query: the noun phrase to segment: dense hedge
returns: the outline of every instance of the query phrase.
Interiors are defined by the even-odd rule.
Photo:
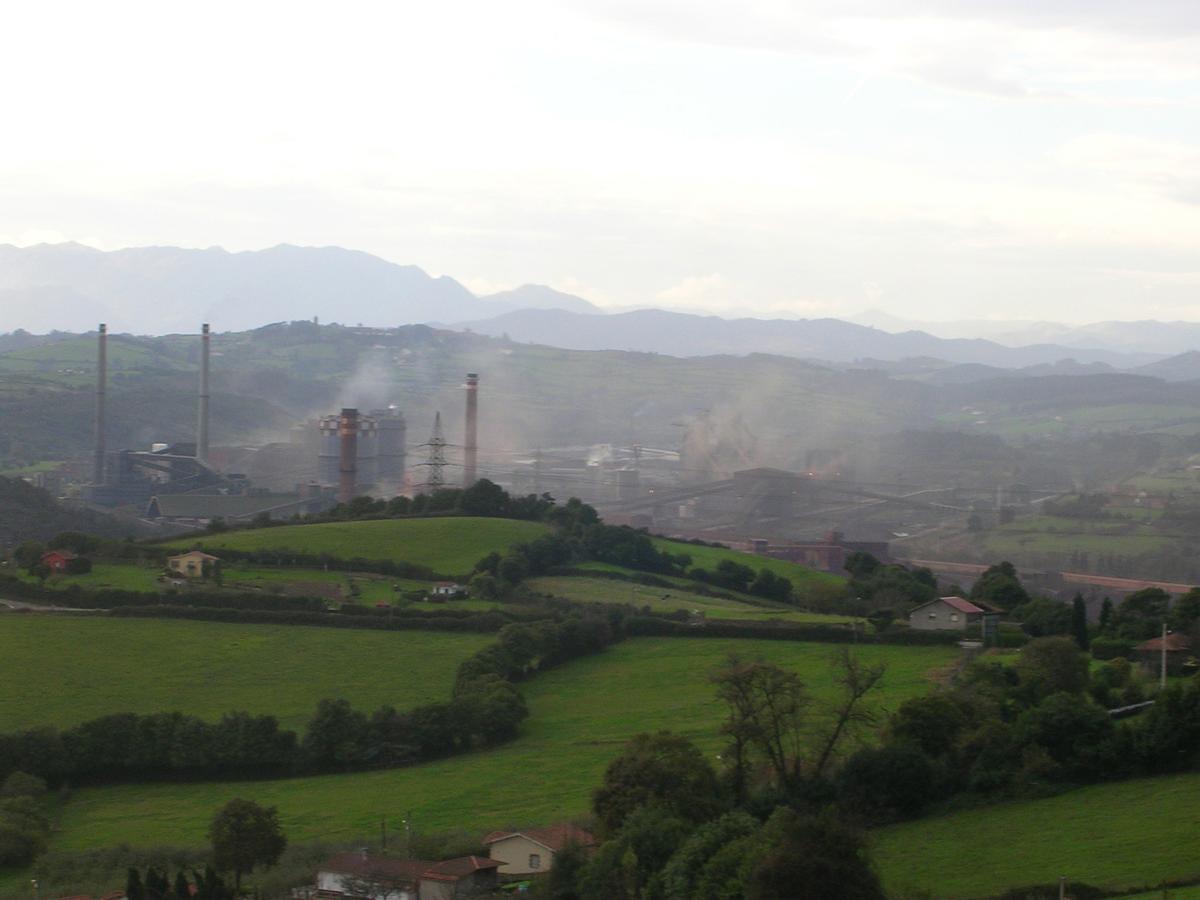
[[[321,598],[245,592],[235,594],[191,591],[180,593],[165,590],[164,594],[108,588],[94,591],[84,590],[74,585],[63,590],[49,589],[9,576],[2,576],[0,580],[0,591],[10,596],[42,602],[52,605],[88,609],[112,609],[131,606],[146,606],[166,598],[174,605],[183,605],[178,601],[185,601],[190,605],[229,609],[319,611],[326,609],[326,601]]]
[[[624,624],[627,635],[711,638],[745,638],[835,643],[855,643],[923,646],[955,644],[961,637],[955,633],[894,630],[882,633],[869,633],[861,629],[856,632],[845,626],[816,624],[727,620],[686,623],[650,616],[641,615],[626,619]]]
[[[145,607],[122,607],[111,610],[110,615],[146,618],[165,618],[242,623],[299,625],[384,630],[428,630],[460,632],[495,633],[512,620],[503,612],[473,613],[450,615],[396,613],[392,614],[352,614],[323,612],[240,609],[168,605]]]

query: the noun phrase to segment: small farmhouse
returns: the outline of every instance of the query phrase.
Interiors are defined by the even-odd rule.
[[[1185,666],[1192,657],[1192,644],[1186,635],[1170,632],[1166,636],[1148,640],[1137,646],[1136,651],[1141,665],[1147,670],[1158,673],[1162,664],[1165,650],[1167,672],[1172,675],[1179,675],[1185,673]]]
[[[531,875],[548,870],[552,867],[555,855],[568,845],[575,844],[589,851],[597,845],[595,837],[589,832],[570,823],[561,823],[545,828],[524,830],[517,832],[493,832],[485,837],[483,843],[488,847],[490,857],[500,863],[499,871],[503,875]]]
[[[52,574],[61,574],[67,571],[72,561],[76,559],[76,554],[63,550],[52,550],[43,554],[40,559],[40,563],[48,568]]]
[[[316,888],[318,896],[326,898],[372,898],[376,900],[457,900],[470,897],[490,896],[496,888],[499,863],[487,858],[469,856],[435,862],[370,855],[364,851],[343,853],[328,860],[318,868]]]
[[[167,558],[167,567],[172,573],[190,578],[198,578],[211,577],[219,571],[220,561],[218,557],[196,550]]]
[[[950,630],[965,631],[970,627],[978,625],[982,627],[985,635],[993,630],[1000,617],[1000,613],[962,598],[954,596],[935,599],[915,608],[909,614],[909,626],[914,630]]]
[[[467,594],[467,588],[454,582],[444,581],[434,582],[431,594],[436,597],[449,598],[464,596]]]

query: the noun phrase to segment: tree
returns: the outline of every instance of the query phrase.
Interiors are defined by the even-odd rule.
[[[764,759],[778,783],[786,792],[799,783],[802,741],[802,728],[808,703],[805,687],[796,674],[762,661],[748,662],[732,655],[724,667],[713,676],[719,698],[725,702],[729,714],[720,729],[730,739],[727,752],[735,799],[739,803],[744,801],[748,787],[748,777],[757,755]]]
[[[1113,605],[1110,598],[1105,597],[1102,604],[1098,625],[1100,633],[1105,634],[1109,631],[1113,614]]]
[[[661,871],[658,879],[661,895],[665,898],[690,898],[699,896],[697,890],[703,869],[710,859],[723,847],[732,842],[752,835],[760,824],[746,812],[738,810],[727,814],[696,829],[672,856]]]
[[[970,593],[970,600],[978,600],[1005,610],[1010,610],[1029,602],[1030,596],[1020,582],[1015,567],[1009,562],[1005,561],[993,566],[986,570],[974,584]]]
[[[1087,620],[1087,609],[1082,595],[1076,594],[1072,602],[1071,633],[1081,651],[1088,651],[1090,644]]]
[[[359,761],[364,748],[367,726],[366,715],[353,709],[346,699],[323,699],[318,704],[316,712],[307,729],[301,747],[308,761],[319,768],[350,768]]]
[[[1057,693],[1082,694],[1088,686],[1088,660],[1072,639],[1064,637],[1046,637],[1031,641],[1022,650],[1016,666],[1021,685],[1029,699],[1034,702]]]
[[[943,756],[951,751],[970,722],[969,706],[954,695],[943,692],[937,692],[911,699],[902,703],[887,725],[888,740],[910,743],[934,759]]]
[[[235,878],[234,893],[240,893],[241,875],[251,872],[256,866],[270,867],[276,864],[288,844],[279,822],[277,810],[273,807],[265,808],[251,801],[235,798],[219,810],[211,821],[208,832],[212,850],[212,863],[218,871],[233,871]]]
[[[878,559],[868,552],[862,551],[855,551],[847,556],[843,568],[855,579],[866,579],[875,573],[882,565]]]
[[[1022,622],[1025,632],[1034,637],[1066,634],[1070,632],[1072,623],[1070,607],[1058,601],[1045,598],[1035,598],[1017,608],[1012,614]]]
[[[37,564],[46,552],[46,546],[40,542],[32,541],[24,541],[13,550],[13,557],[18,566],[27,569]]]
[[[748,900],[885,900],[886,896],[868,858],[863,838],[843,822],[831,816],[801,816],[786,807],[779,807],[761,831],[763,844],[745,882],[744,897]]]
[[[127,873],[127,882],[125,890],[125,895],[128,900],[145,900],[146,895],[140,872],[137,868],[130,867]]]
[[[886,671],[886,665],[867,666],[860,662],[847,647],[843,646],[836,651],[833,658],[834,680],[842,689],[840,698],[835,705],[833,720],[817,758],[814,770],[817,775],[823,774],[841,740],[858,728],[872,727],[878,723],[878,714],[873,710],[863,707],[862,702],[866,696],[879,687]]]
[[[601,786],[593,794],[593,810],[607,834],[615,833],[635,810],[652,803],[660,805],[681,818],[695,822],[707,820],[718,810],[716,773],[697,747],[684,737],[664,731],[657,734],[639,734],[629,741],[621,754],[609,764]]]
[[[1155,636],[1159,631],[1163,622],[1167,618],[1170,599],[1170,594],[1159,588],[1147,588],[1130,594],[1121,602],[1112,616],[1111,625],[1115,635],[1133,640],[1144,640]]]
[[[1171,612],[1170,621],[1173,629],[1180,631],[1190,631],[1200,623],[1200,588],[1195,587],[1178,598]]]
[[[547,900],[581,900],[577,888],[589,858],[586,850],[575,842],[570,842],[555,854],[551,869],[544,881],[544,888],[539,896]]]
[[[839,795],[849,806],[881,820],[897,817],[906,818],[917,814],[938,794],[935,769],[929,758],[916,747],[902,743],[894,743],[878,748],[869,748],[861,750],[852,756],[838,774]]]

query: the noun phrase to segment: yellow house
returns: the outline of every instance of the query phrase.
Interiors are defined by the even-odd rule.
[[[219,570],[220,561],[218,557],[196,550],[167,558],[167,566],[170,572],[190,578],[202,578],[211,576]]]
[[[500,861],[500,875],[534,875],[548,870],[552,867],[555,855],[569,844],[577,845],[590,853],[597,843],[595,837],[585,830],[570,823],[560,823],[546,828],[530,829],[514,832],[494,832],[486,836],[482,842],[488,847],[490,859]]]

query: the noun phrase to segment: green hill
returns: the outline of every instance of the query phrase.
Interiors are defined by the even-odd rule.
[[[0,615],[0,684],[0,732],[46,725],[69,726],[110,713],[180,711],[213,721],[232,710],[275,714],[285,728],[303,729],[320,698],[344,696],[366,712],[386,703],[401,709],[448,698],[458,662],[494,640],[488,635],[423,632],[385,632],[163,620],[33,616]],[[413,677],[413,660],[420,660],[420,677]]]
[[[342,559],[388,560],[425,566],[436,573],[459,576],[469,573],[477,561],[491,552],[503,552],[514,543],[532,540],[548,532],[547,526],[535,522],[479,517],[439,517],[322,523],[235,531],[167,542],[166,547],[185,549],[198,546],[214,554],[225,548],[243,551],[284,550],[307,554],[325,554]]]
[[[795,642],[638,638],[541,675],[521,685],[531,712],[518,739],[499,748],[404,769],[273,781],[190,784],[130,785],[78,789],[62,808],[53,847],[79,849],[129,843],[135,845],[201,845],[211,812],[235,795],[278,807],[283,824],[291,840],[346,840],[377,832],[381,816],[395,826],[407,812],[419,832],[459,827],[475,832],[518,823],[546,822],[583,813],[607,763],[629,737],[641,731],[670,729],[696,739],[707,752],[718,753],[720,711],[708,676],[733,651],[787,665],[801,674],[817,702],[830,697],[834,688],[829,673],[829,646]],[[871,646],[858,650],[866,662],[885,661],[889,667],[880,703],[889,708],[930,688],[929,673],[956,658],[954,648]],[[420,675],[433,654],[421,653],[389,664]],[[814,728],[822,720],[814,711]]]
[[[924,891],[923,897],[958,898],[989,896],[1017,886],[1057,883],[1059,876],[1114,890],[1155,885],[1168,880],[1200,879],[1200,857],[1195,839],[1200,831],[1200,773],[1084,787],[1056,797],[978,808],[881,829],[874,837],[873,856],[890,893]]]
[[[105,537],[117,538],[145,532],[137,526],[91,510],[69,508],[57,502],[47,491],[33,486],[21,479],[0,476],[0,546],[18,543],[25,540],[46,540],[64,531],[78,531]]]
[[[699,545],[655,537],[654,542],[658,548],[674,554],[685,553],[692,557],[692,565],[712,571],[721,562],[727,560],[748,566],[756,571],[766,568],[777,575],[787,577],[798,590],[810,585],[822,583],[833,585],[841,584],[845,580],[837,576],[822,572],[780,559],[724,548]]]

